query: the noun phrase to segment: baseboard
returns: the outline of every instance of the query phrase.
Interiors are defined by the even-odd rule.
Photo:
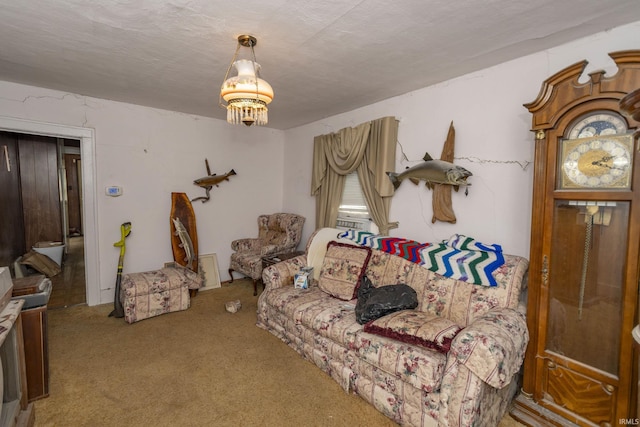
[[[573,423],[541,406],[536,403],[531,399],[526,397],[521,393],[516,396],[513,402],[510,414],[512,418],[521,423],[531,427],[546,427],[550,426],[565,427],[580,427]]]

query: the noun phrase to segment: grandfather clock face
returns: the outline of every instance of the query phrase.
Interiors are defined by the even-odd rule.
[[[633,152],[633,136],[627,133],[626,121],[619,114],[609,111],[603,110],[586,114],[577,118],[565,133],[568,137],[560,142],[560,153],[558,165],[559,189],[579,190],[629,189],[631,184]]]

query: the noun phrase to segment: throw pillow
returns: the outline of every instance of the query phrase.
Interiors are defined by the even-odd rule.
[[[356,320],[359,324],[363,324],[381,317],[387,314],[402,310],[413,309],[418,306],[417,294],[415,290],[406,284],[387,285],[375,288],[367,276],[363,276],[358,291],[358,300],[355,308]]]
[[[340,243],[334,241],[330,241],[327,246],[327,251],[324,258],[318,282],[320,289],[332,296],[344,300],[350,300],[356,297],[358,286],[368,264],[371,254],[371,248]]]
[[[460,332],[461,328],[450,320],[430,313],[410,310],[406,310],[393,313],[367,323],[364,327],[364,331],[401,341],[410,344],[426,347],[442,353],[448,353],[453,339]]]

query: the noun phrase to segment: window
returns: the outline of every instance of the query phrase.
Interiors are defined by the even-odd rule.
[[[342,196],[341,203],[338,209],[338,217],[336,223],[336,228],[343,229],[352,229],[362,231],[369,231],[377,233],[378,229],[370,218],[368,207],[356,171],[346,175],[345,183]]]
[[[341,202],[338,211],[338,217],[364,218],[369,219],[368,207],[358,178],[357,171],[354,171],[346,176]]]

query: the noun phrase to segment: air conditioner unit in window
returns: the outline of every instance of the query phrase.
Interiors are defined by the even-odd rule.
[[[340,217],[338,217],[336,223],[336,228],[343,230],[350,230],[365,231],[369,232],[371,230],[372,220],[366,218]]]

